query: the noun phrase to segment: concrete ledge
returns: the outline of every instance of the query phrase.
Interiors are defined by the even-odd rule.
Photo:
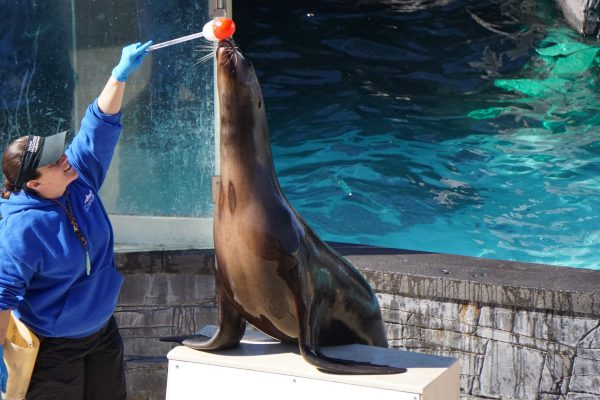
[[[213,248],[212,229],[213,223],[211,218],[202,218],[132,215],[125,215],[111,214],[109,215],[115,234],[115,240],[121,248],[132,249],[143,247],[150,249],[158,246],[181,249],[190,248]]]
[[[183,273],[212,274],[214,262],[214,249],[207,249],[205,250],[163,250],[141,251],[117,251],[115,259],[118,270],[123,274],[156,273]]]
[[[469,257],[434,253],[429,253],[338,243],[330,243],[334,249],[344,256],[368,277],[377,292],[401,294],[435,299],[482,303],[506,307],[517,307],[534,310],[550,310],[577,315],[600,315],[600,271]],[[175,250],[169,251],[117,253],[117,266],[122,273],[180,273],[213,274],[214,250]]]
[[[517,307],[532,310],[549,310],[576,315],[581,314],[600,314],[600,271],[528,263],[524,263],[431,253],[427,253],[344,244],[332,243],[333,247],[343,255],[368,277],[377,292],[401,294],[435,299],[478,303],[506,307]]]

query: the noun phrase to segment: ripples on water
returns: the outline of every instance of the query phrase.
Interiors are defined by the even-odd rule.
[[[234,1],[234,16],[239,27],[235,38],[244,53],[253,60],[262,85],[269,119],[276,169],[287,198],[324,239],[428,251],[600,269],[600,152],[598,58],[585,68],[560,75],[560,79],[547,80],[559,58],[542,57],[535,49],[552,45],[551,37],[594,46],[594,41],[582,41],[566,27],[553,1],[426,1],[285,1]],[[536,85],[532,92],[518,92],[508,87],[520,78]]]

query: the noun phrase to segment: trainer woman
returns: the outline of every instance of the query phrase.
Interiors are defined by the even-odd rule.
[[[112,230],[107,214],[98,196],[121,132],[120,113],[125,86],[129,74],[138,69],[151,42],[133,44],[124,48],[119,62],[97,100],[89,106],[82,121],[80,130],[64,155],[64,133],[46,137],[32,136],[21,137],[8,145],[2,159],[5,189],[0,200],[0,212],[3,218],[0,222],[0,344],[4,342],[10,310],[40,338],[41,344],[27,396],[27,400],[58,399],[64,400],[103,399],[126,399],[123,363],[123,342],[112,314],[123,279],[115,269]],[[0,356],[0,382],[5,392],[7,378],[6,367]]]

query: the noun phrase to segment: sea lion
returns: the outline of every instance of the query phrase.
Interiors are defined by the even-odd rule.
[[[322,241],[287,201],[280,187],[274,169],[263,97],[252,63],[237,50],[232,39],[220,41],[216,49],[218,94],[220,105],[220,183],[214,214],[214,241],[216,257],[216,292],[218,311],[217,332],[210,338],[202,336],[181,337],[179,341],[184,345],[198,350],[221,350],[237,346],[244,334],[246,320],[266,334],[283,341],[297,341],[302,355],[306,361],[324,371],[343,374],[384,374],[405,372],[406,369],[330,358],[320,351],[321,346],[360,344],[387,347],[387,341],[379,305],[372,289],[363,277],[351,264]]]

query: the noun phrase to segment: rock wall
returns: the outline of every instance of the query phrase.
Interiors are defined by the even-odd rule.
[[[553,399],[600,398],[600,329],[598,318],[571,317],[551,312],[539,312],[466,303],[444,302],[387,294],[379,294],[379,300],[387,323],[390,345],[399,348],[460,358],[461,365],[461,391],[464,399]]]
[[[376,291],[386,323],[390,345],[398,348],[459,358],[461,362],[461,389],[463,399],[539,399],[543,400],[600,399],[600,271],[596,271],[431,254],[335,244],[335,248],[349,259],[366,277]],[[216,321],[212,267],[212,251],[120,253],[117,261],[125,281],[116,315],[125,342],[129,400],[164,399],[167,377],[165,356],[173,345],[157,341],[160,336],[192,333]]]
[[[167,377],[167,354],[175,345],[159,341],[159,337],[195,333],[206,324],[216,324],[216,310],[214,294],[213,255],[212,251],[186,251],[164,252],[154,252],[117,254],[117,266],[125,278],[115,315],[124,340],[128,394],[128,400],[165,400]]]

